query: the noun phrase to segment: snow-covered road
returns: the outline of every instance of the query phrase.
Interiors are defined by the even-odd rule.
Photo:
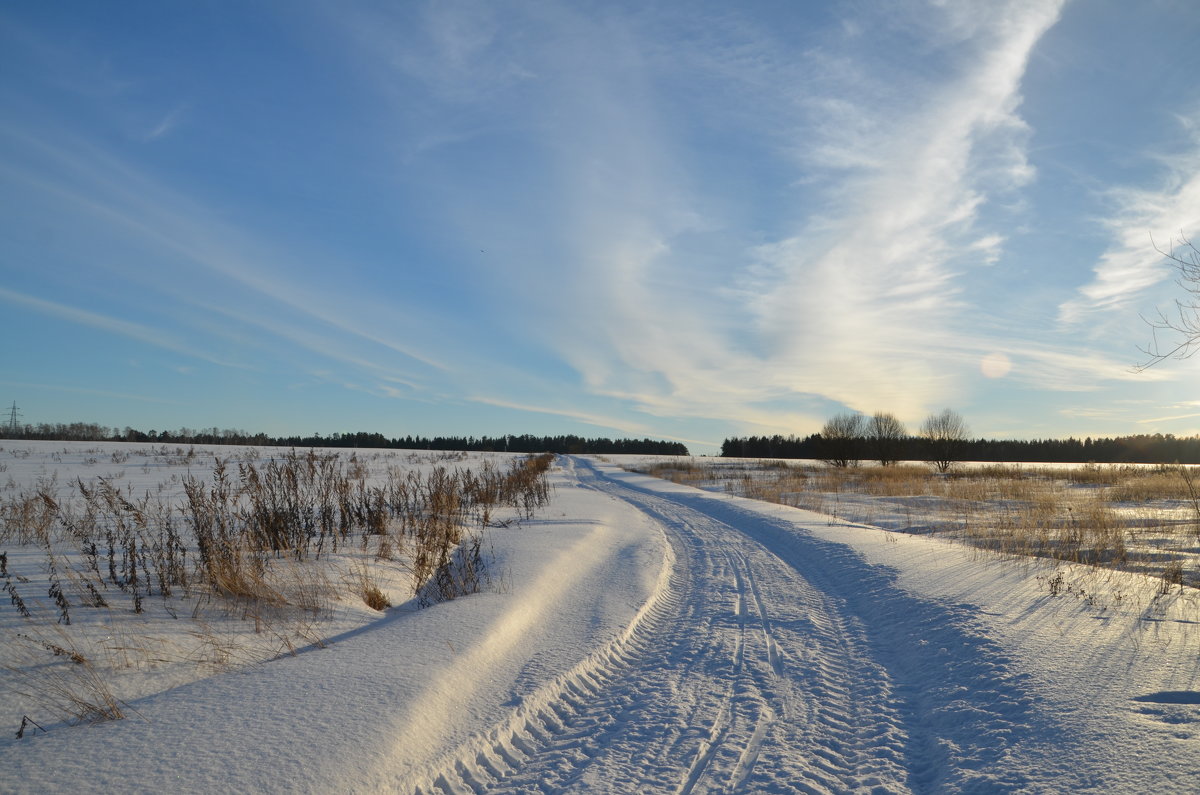
[[[837,544],[827,543],[703,494],[665,494],[637,488],[619,474],[602,475],[582,462],[575,469],[580,483],[630,503],[655,519],[669,532],[677,563],[666,586],[621,653],[549,702],[513,733],[437,780],[439,790],[504,792],[616,791],[629,792],[949,791],[983,785],[1012,790],[1028,782],[1024,760],[1012,752],[1030,733],[1045,734],[1021,676],[1011,669],[1002,650],[972,630],[961,611],[916,599],[892,585],[892,577]]]

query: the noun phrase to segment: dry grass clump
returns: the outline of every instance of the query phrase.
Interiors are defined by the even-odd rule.
[[[927,467],[897,464],[892,466],[879,466],[865,467],[845,475],[856,481],[866,493],[884,496],[899,496],[923,493],[935,479]]]
[[[361,598],[364,604],[372,610],[383,611],[391,607],[392,603],[380,587],[376,576],[367,565],[358,562],[351,570],[348,575],[348,587]]]
[[[786,503],[788,495],[803,491],[806,478],[801,474],[797,474],[790,477],[778,477],[774,479],[758,481],[749,476],[744,476],[742,486],[739,492],[745,496],[765,501],[780,503]]]
[[[1128,478],[1107,487],[1107,498],[1117,502],[1148,502],[1154,500],[1179,499],[1181,489],[1181,480],[1176,473],[1168,471],[1156,471],[1152,473]]]
[[[1060,490],[1060,483],[1056,480],[1023,470],[1015,465],[993,465],[985,468],[977,475],[968,471],[957,471],[949,480],[950,493],[965,499],[973,499],[985,501],[1004,501],[1015,502],[1045,499],[1048,494],[1052,500]]]
[[[768,462],[776,465],[767,468],[761,477],[755,477],[748,473],[743,475],[740,493],[750,498],[779,503],[786,503],[788,495],[802,492],[805,488],[809,475],[802,469],[785,465],[779,467],[780,462]]]
[[[805,466],[781,460],[763,460],[746,464],[742,462],[701,462],[685,457],[673,457],[668,459],[637,466],[632,470],[671,481],[677,484],[703,487],[719,483],[727,483],[734,478],[740,479],[739,490],[750,496],[769,501],[782,501],[787,494],[801,490],[803,482],[809,477]]]
[[[1051,498],[1043,497],[1004,507],[998,516],[980,520],[963,528],[957,535],[975,545],[1009,555],[1042,557],[1075,563],[1116,567],[1129,562],[1129,552],[1126,542],[1127,528],[1110,507],[1098,501],[1090,500],[1065,505]]]
[[[88,723],[125,718],[126,705],[116,698],[104,677],[97,672],[90,659],[76,647],[70,636],[58,626],[49,625],[49,638],[39,629],[33,628],[30,633],[19,633],[16,637],[24,646],[25,665],[18,669],[10,665],[8,671],[20,674],[14,689],[20,695],[56,714],[64,716],[76,723]],[[37,726],[28,716],[23,716],[17,734],[19,739],[30,724]]]
[[[1183,466],[1161,466],[1156,468],[1132,472],[1127,476],[1111,483],[1106,490],[1108,499],[1117,502],[1147,502],[1157,500],[1185,500],[1194,505],[1200,495],[1199,477],[1191,467]]]
[[[715,468],[710,464],[697,462],[688,458],[679,458],[658,462],[654,462],[644,466],[635,467],[637,471],[684,485],[693,485],[712,480],[717,477]]]
[[[44,545],[56,518],[57,504],[48,489],[42,488],[31,494],[19,494],[14,498],[0,502],[0,542],[20,545],[35,544]]]

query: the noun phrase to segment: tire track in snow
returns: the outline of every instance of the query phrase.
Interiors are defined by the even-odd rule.
[[[463,749],[418,791],[430,793],[536,792],[846,792],[961,791],[980,784],[988,766],[1003,760],[1003,746],[1020,732],[1029,707],[995,649],[968,634],[946,609],[908,597],[847,550],[730,506],[632,488],[581,466],[580,483],[629,502],[661,523],[671,542],[675,558],[649,603],[620,638],[523,702],[510,719]],[[980,660],[927,645],[923,633],[940,642],[976,643]],[[1020,774],[1010,771],[1001,781],[1004,788],[1021,784]],[[886,647],[898,641],[907,645],[899,651]]]
[[[753,592],[747,558],[719,545],[701,545],[702,533],[686,528],[684,537],[669,525],[677,558],[685,556],[671,578],[671,617],[640,651],[641,659],[616,686],[564,718],[562,730],[552,735],[537,759],[505,781],[498,781],[487,791],[516,792],[577,790],[690,792],[720,790],[741,785],[749,776],[778,711],[768,703],[776,697],[764,689],[765,682],[777,676],[768,647],[769,625]],[[746,630],[748,624],[761,629],[761,637],[751,637]]]
[[[1056,735],[1052,717],[1038,713],[1026,676],[997,643],[979,630],[973,607],[922,600],[895,586],[895,572],[883,566],[871,566],[846,545],[818,538],[793,521],[770,517],[751,501],[688,489],[664,494],[654,486],[624,485],[630,492],[695,510],[754,543],[757,548],[793,569],[806,584],[798,600],[810,605],[811,636],[844,647],[815,662],[802,654],[792,654],[793,638],[782,638],[782,647],[789,653],[787,681],[807,678],[803,689],[819,697],[804,705],[808,715],[786,715],[780,722],[787,727],[806,720],[814,723],[812,754],[826,759],[832,777],[847,756],[861,775],[826,786],[831,791],[877,789],[890,792],[894,764],[908,769],[900,789],[918,792],[1011,791],[1031,787],[1030,763],[1021,761],[1023,739]],[[839,736],[858,738],[856,747],[841,746]],[[845,715],[851,715],[854,729],[839,724]],[[787,609],[787,601],[771,599],[773,607]],[[860,706],[887,703],[887,710]],[[846,679],[847,664],[857,673]]]
[[[710,762],[707,776],[695,778],[696,790],[709,791],[784,789],[817,792],[838,792],[867,785],[902,791],[905,772],[894,760],[899,757],[903,736],[896,731],[899,721],[884,670],[871,662],[861,629],[843,619],[836,605],[760,544],[738,532],[735,527],[660,496],[640,493],[601,481],[601,487],[631,502],[666,525],[695,561],[723,557],[737,595],[739,632],[749,625],[755,628],[753,636],[741,636],[749,649],[744,669],[733,671],[736,729],[720,734],[721,745],[701,748]],[[711,590],[718,581],[714,576],[701,586]],[[784,648],[791,650],[792,660],[785,656]]]

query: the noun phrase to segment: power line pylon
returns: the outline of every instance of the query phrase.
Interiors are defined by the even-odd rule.
[[[8,423],[8,434],[10,438],[16,438],[19,428],[18,420],[20,416],[16,402],[14,401],[11,407]]]

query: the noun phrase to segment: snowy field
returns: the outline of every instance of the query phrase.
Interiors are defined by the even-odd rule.
[[[745,496],[828,514],[835,518],[901,532],[951,538],[1003,554],[1049,558],[1149,574],[1162,589],[1177,585],[1200,586],[1200,467],[1138,464],[955,463],[949,473],[940,473],[924,462],[903,462],[885,467],[868,464],[838,469],[817,461],[728,458],[627,456],[612,458],[626,468],[700,488]]]
[[[1193,588],[1162,589],[1156,575],[998,556],[938,535],[891,532],[838,516],[662,481],[592,457],[570,457],[550,468],[551,502],[531,512],[512,504],[464,517],[489,560],[481,592],[419,608],[412,590],[412,549],[398,542],[383,556],[373,533],[313,562],[321,577],[286,569],[280,586],[309,583],[310,600],[255,609],[217,595],[144,593],[114,588],[103,607],[88,605],[85,578],[67,576],[68,568],[89,570],[88,551],[20,542],[5,528],[6,579],[25,601],[28,618],[7,598],[0,606],[6,666],[0,716],[12,729],[0,742],[0,791],[265,792],[1195,792],[1200,772],[1200,607]],[[133,445],[4,444],[3,499],[52,490],[63,501],[73,480],[118,482],[132,501],[147,491],[180,502],[187,474],[211,479],[212,451],[141,451]],[[103,677],[125,719],[81,724],[45,714],[32,684],[75,681],[82,669]],[[369,484],[409,470],[505,468],[512,457],[356,451],[356,475]],[[360,599],[366,577],[395,605],[377,612]],[[57,576],[69,606],[70,625],[46,585]],[[1076,592],[1100,577],[1108,599],[1081,599]],[[261,462],[281,451],[239,451],[242,462]],[[41,721],[15,738],[23,714]],[[86,656],[86,666],[53,648]]]

